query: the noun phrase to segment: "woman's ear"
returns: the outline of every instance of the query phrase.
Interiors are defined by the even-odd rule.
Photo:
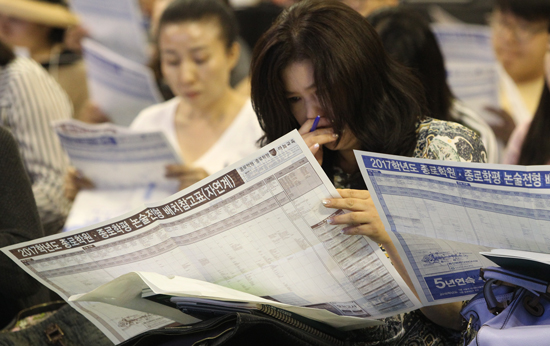
[[[232,70],[236,65],[238,61],[240,56],[241,46],[236,40],[228,49],[227,51],[229,62],[230,70]]]

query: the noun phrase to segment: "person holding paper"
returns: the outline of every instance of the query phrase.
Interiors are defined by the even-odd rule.
[[[380,218],[359,171],[353,150],[357,149],[389,154],[456,161],[486,162],[486,152],[478,134],[461,125],[425,117],[424,95],[421,84],[410,72],[387,55],[376,32],[364,17],[340,2],[307,0],[299,3],[284,12],[260,40],[254,50],[251,76],[253,105],[265,134],[263,144],[270,143],[293,129],[297,129],[327,174],[334,182],[342,198],[323,200],[324,207],[347,210],[351,212],[330,219],[331,224],[348,224],[343,233],[350,235],[365,235],[383,246],[397,270],[413,291],[415,290],[393,243]],[[369,341],[384,341],[386,345],[425,345],[431,336],[432,345],[447,345],[459,343],[460,333],[451,331],[461,329],[460,303],[435,306],[401,316],[388,317],[384,326],[370,330],[365,337]],[[318,114],[320,118],[317,129],[310,131]]]
[[[406,66],[412,68],[413,72],[422,83],[425,90],[429,116],[437,119],[457,122],[479,133],[487,151],[489,163],[498,163],[499,159],[498,144],[492,129],[479,115],[465,105],[454,96],[447,82],[447,76],[444,59],[435,36],[430,27],[429,23],[418,14],[402,8],[397,7],[378,11],[367,18],[377,31],[381,38],[385,48],[392,57]]]
[[[218,0],[175,0],[164,11],[159,23],[158,43],[163,75],[176,97],[163,103],[147,108],[140,113],[131,125],[131,129],[152,131],[157,130],[163,131],[181,156],[185,165],[167,165],[167,176],[179,180],[181,189],[189,186],[215,172],[257,150],[257,141],[263,134],[249,100],[231,88],[229,81],[230,72],[237,60],[239,53],[239,46],[236,41],[237,31],[236,21],[230,8]],[[79,188],[88,188],[92,186],[91,182],[74,172],[69,173],[65,190],[68,197],[74,199]]]
[[[164,77],[176,97],[164,103],[147,108],[140,113],[131,125],[132,129],[163,130],[183,159],[184,165],[174,165],[167,167],[167,175],[179,180],[181,189],[185,188],[258,149],[256,143],[262,133],[249,100],[231,88],[229,81],[230,72],[238,60],[239,46],[236,41],[237,27],[235,18],[230,8],[218,0],[175,0],[164,11],[159,22],[158,43],[162,70]]]
[[[78,23],[78,18],[70,12],[64,0],[0,0],[0,40],[38,62],[55,78],[69,96],[74,107],[74,115],[78,115],[88,98],[85,67],[80,55],[66,48],[63,43],[66,30]]]

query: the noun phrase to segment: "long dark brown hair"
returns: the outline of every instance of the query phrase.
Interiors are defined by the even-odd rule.
[[[417,76],[424,86],[429,116],[441,120],[454,121],[451,114],[452,105],[455,98],[447,82],[447,76],[443,56],[436,38],[427,21],[416,12],[398,7],[393,7],[376,12],[367,18],[379,34],[384,45],[390,56],[411,69],[413,73]]]
[[[523,143],[518,164],[523,165],[546,165],[550,160],[550,91],[547,80],[545,84],[537,110],[534,116],[529,129]]]
[[[313,67],[317,96],[327,118],[333,121],[333,130],[341,135],[343,129],[349,129],[361,144],[362,150],[407,156],[412,156],[416,143],[416,124],[425,114],[423,89],[419,81],[403,66],[388,56],[376,32],[366,19],[349,7],[337,1],[304,0],[284,11],[269,30],[260,38],[253,52],[251,68],[251,94],[253,106],[265,135],[262,140],[264,145],[300,126],[292,114],[289,103],[285,95],[285,88],[282,76],[283,70],[293,62],[310,61]],[[324,149],[323,167],[330,177],[336,153]]]

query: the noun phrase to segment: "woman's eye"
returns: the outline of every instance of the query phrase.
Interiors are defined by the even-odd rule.
[[[180,64],[180,61],[178,60],[166,60],[165,63],[170,66],[176,66]]]
[[[301,98],[297,96],[292,97],[288,98],[289,103],[295,103],[301,100]]]
[[[204,63],[208,61],[209,59],[209,57],[196,57],[195,59],[194,57],[194,62],[199,65]]]

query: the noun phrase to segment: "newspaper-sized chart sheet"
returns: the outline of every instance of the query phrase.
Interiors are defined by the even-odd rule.
[[[336,314],[361,318],[382,317],[418,308],[418,301],[377,245],[364,236],[348,236],[341,233],[342,226],[329,225],[326,221],[330,216],[342,212],[322,206],[322,198],[339,195],[296,130],[289,134],[259,150],[254,154],[174,195],[100,224],[70,232],[3,248],[4,252],[34,277],[66,299],[72,295],[88,292],[120,276],[133,271],[147,271],[169,276],[174,275],[206,281],[287,304],[326,309]],[[72,302],[73,306],[85,315],[116,343],[168,321],[134,311],[118,310],[101,303],[84,303]]]
[[[547,233],[550,226],[550,166],[519,166],[441,161],[410,158],[366,152],[356,151],[356,158],[380,216],[397,247],[424,305],[430,305],[465,300],[482,289],[484,283],[479,277],[479,268],[494,264],[480,255],[479,251],[489,251],[493,248],[520,250],[541,253],[550,253],[550,238]]]

